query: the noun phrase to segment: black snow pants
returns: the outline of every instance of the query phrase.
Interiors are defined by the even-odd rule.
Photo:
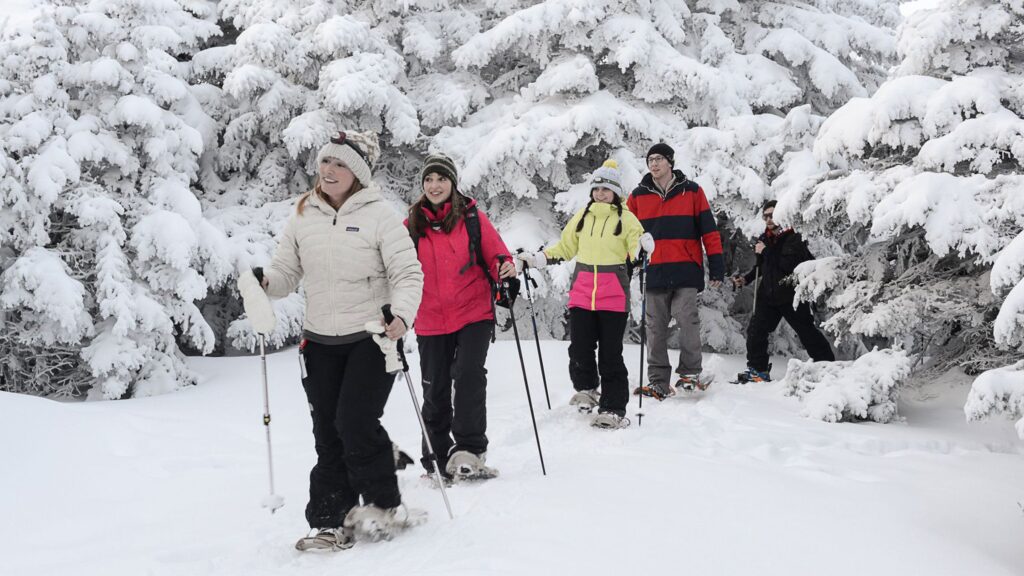
[[[350,344],[326,345],[306,340],[302,354],[308,376],[302,380],[311,411],[317,461],[310,474],[310,496],[305,514],[311,528],[340,527],[347,512],[358,503],[361,495],[364,503],[388,509],[402,503],[397,482],[391,439],[379,422],[396,376],[385,371],[385,357],[375,342],[369,337]]]
[[[487,418],[486,399],[487,373],[485,363],[489,347],[493,321],[487,320],[470,324],[451,334],[417,337],[422,378],[423,396],[422,415],[443,473],[450,454],[462,450],[477,454],[485,453],[489,444],[486,436]],[[424,440],[421,463],[427,471],[434,471]]]
[[[747,366],[763,372],[768,370],[769,360],[768,347],[770,334],[776,329],[783,317],[793,329],[810,357],[815,361],[834,361],[835,357],[830,345],[825,337],[816,326],[808,303],[802,303],[794,310],[789,303],[779,304],[758,301],[755,312],[748,325],[746,342],[747,352]]]
[[[628,383],[628,374],[623,357],[623,340],[627,319],[626,312],[593,311],[572,307],[570,313],[569,373],[574,388],[579,391],[601,388],[599,412],[611,412],[624,417],[629,396]],[[595,349],[597,349],[597,360],[595,363]]]

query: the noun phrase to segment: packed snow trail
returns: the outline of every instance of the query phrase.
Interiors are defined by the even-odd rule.
[[[645,402],[643,427],[635,425],[636,397],[631,397],[628,414],[635,424],[623,430],[599,430],[567,403],[573,392],[566,375],[566,342],[542,343],[554,410],[541,404],[535,348],[524,345],[548,475],[542,478],[514,343],[499,340],[489,356],[489,463],[502,472],[494,481],[454,485],[449,492],[456,518],[448,521],[439,492],[421,479],[418,464],[398,473],[406,504],[429,511],[429,522],[383,543],[358,543],[352,549],[317,556],[295,552],[292,544],[308,530],[303,516],[309,471],[314,459],[310,424],[293,348],[268,356],[277,490],[288,503],[273,516],[259,506],[267,488],[259,357],[203,358],[189,360],[202,379],[198,386],[174,394],[115,402],[63,403],[27,396],[0,393],[0,495],[0,573],[6,576],[233,575],[328,574],[425,575],[668,574],[850,575],[887,574],[1018,576],[1024,564],[1024,486],[1024,447],[1010,422],[965,423],[962,408],[968,386],[942,382],[907,394],[900,406],[905,421],[891,424],[829,424],[800,417],[800,402],[782,394],[784,373],[776,367],[771,384],[732,386],[723,382],[743,368],[742,358],[706,355],[705,365],[715,370],[718,381],[704,394]],[[384,422],[398,444],[418,459],[420,430],[404,382],[395,381]],[[634,371],[639,348],[628,346],[627,365]],[[413,381],[418,383],[417,355],[410,355]]]

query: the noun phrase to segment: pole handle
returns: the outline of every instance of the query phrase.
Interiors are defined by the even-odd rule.
[[[408,372],[409,368],[404,349],[403,339],[400,338],[397,342],[397,348],[400,360],[401,360],[404,372]],[[391,304],[386,304],[382,306],[381,310],[385,320],[385,327],[394,321],[395,317],[391,309]]]
[[[498,285],[498,289],[500,294],[506,301],[510,301],[508,291],[507,280],[499,278]],[[508,257],[503,254],[498,254],[497,259],[499,264],[499,268],[505,261]]]

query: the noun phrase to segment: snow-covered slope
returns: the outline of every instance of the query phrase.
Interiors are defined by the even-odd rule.
[[[464,575],[626,574],[775,575],[1019,575],[1024,565],[1024,447],[1008,422],[965,423],[962,408],[968,389],[939,383],[900,404],[902,423],[829,424],[800,417],[799,400],[783,396],[783,384],[739,387],[724,382],[743,365],[738,357],[707,357],[719,379],[705,396],[646,403],[643,425],[637,427],[635,397],[628,408],[634,425],[621,431],[596,430],[566,405],[571,392],[566,375],[566,342],[544,342],[553,410],[546,409],[532,345],[525,347],[548,476],[541,475],[514,342],[496,343],[489,360],[490,463],[502,470],[498,480],[449,489],[456,520],[447,520],[439,493],[423,484],[416,469],[399,472],[406,503],[430,511],[429,523],[383,544],[358,543],[353,549],[330,555],[300,555],[291,545],[307,529],[303,516],[308,470],[315,456],[294,349],[269,357],[277,489],[287,502],[274,516],[259,507],[267,485],[258,358],[195,359],[190,366],[204,376],[200,385],[171,395],[114,402],[63,403],[27,396],[0,393],[0,574],[7,576],[234,575],[409,574]],[[384,418],[393,438],[414,454],[420,438],[404,380],[398,379]],[[629,346],[626,357],[635,380],[638,350]]]

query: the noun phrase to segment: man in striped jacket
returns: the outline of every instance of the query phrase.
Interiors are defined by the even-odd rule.
[[[627,206],[655,241],[655,248],[650,255],[646,283],[647,289],[646,322],[649,372],[648,385],[642,385],[633,392],[661,400],[674,394],[670,382],[672,372],[667,347],[669,319],[675,318],[680,328],[681,344],[675,387],[684,391],[704,390],[709,383],[699,380],[702,368],[700,326],[697,296],[705,287],[704,255],[707,254],[709,285],[713,288],[719,287],[724,277],[724,261],[720,236],[708,202],[700,186],[686,178],[682,172],[674,169],[674,150],[665,143],[657,143],[649,150],[646,158],[649,170],[628,198]]]

